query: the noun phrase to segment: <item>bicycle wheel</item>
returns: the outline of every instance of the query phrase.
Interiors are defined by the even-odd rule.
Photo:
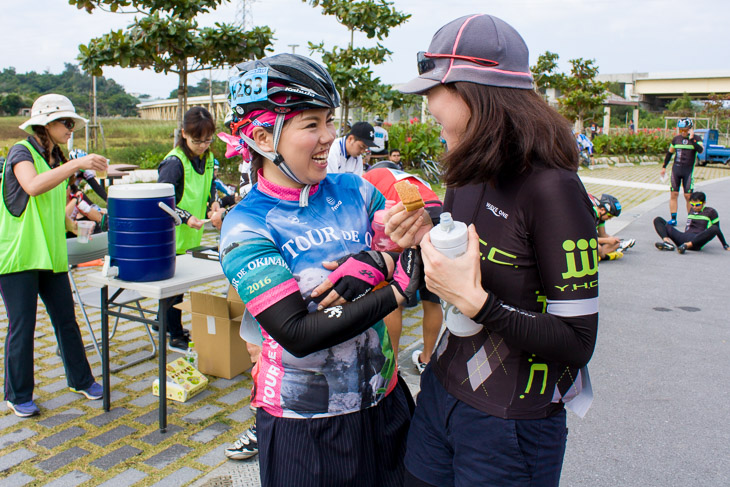
[[[437,167],[434,161],[424,159],[421,161],[420,168],[422,172],[423,176],[429,183],[434,184],[438,184],[440,180],[440,172]]]

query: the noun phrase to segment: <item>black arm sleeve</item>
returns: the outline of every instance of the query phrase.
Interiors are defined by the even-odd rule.
[[[691,140],[694,148],[697,153],[698,154],[702,153],[704,149],[704,146],[703,146],[701,137],[697,137]]]
[[[105,190],[101,185],[95,178],[91,178],[86,180],[89,185],[94,191],[97,195],[101,197],[104,201],[107,201],[107,194]]]
[[[597,337],[598,314],[566,318],[547,314],[539,314],[517,309],[504,304],[490,293],[488,299],[473,320],[503,336],[507,342],[518,344],[522,348],[545,358],[561,362],[579,368],[587,364],[592,355]]]
[[[672,153],[668,151],[665,156],[663,166],[663,168],[666,168],[668,165],[671,159],[672,155]]]
[[[173,184],[175,191],[175,200],[177,205],[181,201],[184,190],[184,171],[182,163],[178,157],[174,156],[170,156],[170,157],[162,161],[158,169],[158,183],[168,183]]]
[[[369,294],[358,300],[312,313],[308,312],[306,303],[300,293],[294,293],[280,300],[274,305],[256,315],[256,320],[275,340],[294,356],[302,357],[344,342],[362,333],[398,307],[392,288],[388,286]]]

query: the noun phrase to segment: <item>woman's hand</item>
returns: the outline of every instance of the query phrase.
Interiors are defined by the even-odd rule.
[[[220,231],[222,226],[224,215],[226,215],[227,211],[226,209],[218,209],[218,210],[209,214],[212,224],[216,229]]]
[[[411,212],[406,211],[402,201],[398,203],[385,212],[384,218],[385,234],[395,243],[403,249],[419,245],[423,237],[434,226],[424,208],[419,209]]]
[[[186,223],[189,227],[197,230],[203,227],[204,223],[203,221],[194,216],[191,216]]]
[[[479,238],[473,224],[468,227],[469,235],[468,247],[466,253],[454,259],[450,259],[441,253],[431,244],[429,235],[425,235],[421,243],[421,253],[424,264],[425,282],[428,289],[436,294],[443,300],[456,306],[465,316],[472,317],[476,315],[488,297],[488,293],[482,288],[481,281]]]
[[[100,155],[92,153],[82,157],[72,160],[77,166],[79,170],[92,170],[103,173],[108,170],[108,160],[104,157]]]
[[[310,296],[314,298],[327,294],[318,304],[318,309],[323,309],[333,305],[339,305],[349,301],[353,301],[378,287],[381,282],[393,272],[395,264],[389,253],[374,251],[363,251],[356,254],[351,254],[335,261],[323,262],[324,268],[334,271],[324,281],[313,290]]]

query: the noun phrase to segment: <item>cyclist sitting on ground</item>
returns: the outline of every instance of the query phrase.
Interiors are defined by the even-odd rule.
[[[698,251],[716,236],[726,251],[730,249],[720,229],[718,212],[713,208],[705,206],[706,196],[704,192],[695,192],[690,195],[689,203],[690,210],[684,232],[678,231],[675,227],[660,217],[654,218],[654,228],[663,240],[654,245],[660,250],[677,250],[680,254],[684,254],[686,250],[693,250]]]
[[[602,194],[600,199],[590,194],[589,195],[595,212],[596,226],[598,237],[598,251],[600,260],[615,260],[623,257],[623,252],[635,244],[635,239],[629,239],[623,240],[617,237],[609,235],[605,229],[605,222],[614,217],[618,217],[621,212],[621,205],[617,198],[608,194]]]
[[[666,173],[666,168],[673,154],[675,155],[674,163],[672,169],[670,185],[670,202],[669,202],[671,218],[667,223],[676,227],[677,221],[678,197],[680,185],[683,187],[689,215],[690,211],[689,200],[694,188],[693,168],[698,154],[703,152],[702,138],[694,134],[693,123],[690,118],[682,118],[677,121],[677,126],[680,134],[673,138],[665,158],[660,174],[663,179]]]
[[[574,134],[576,139],[577,147],[578,145],[579,158],[583,164],[589,168],[594,165],[594,160],[593,155],[594,147],[592,141],[587,137],[583,133],[575,131]]]

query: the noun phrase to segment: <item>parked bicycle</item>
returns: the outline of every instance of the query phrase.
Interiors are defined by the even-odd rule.
[[[439,184],[441,175],[441,170],[437,161],[432,159],[423,151],[416,160],[416,166],[420,171],[423,178],[431,184]]]

